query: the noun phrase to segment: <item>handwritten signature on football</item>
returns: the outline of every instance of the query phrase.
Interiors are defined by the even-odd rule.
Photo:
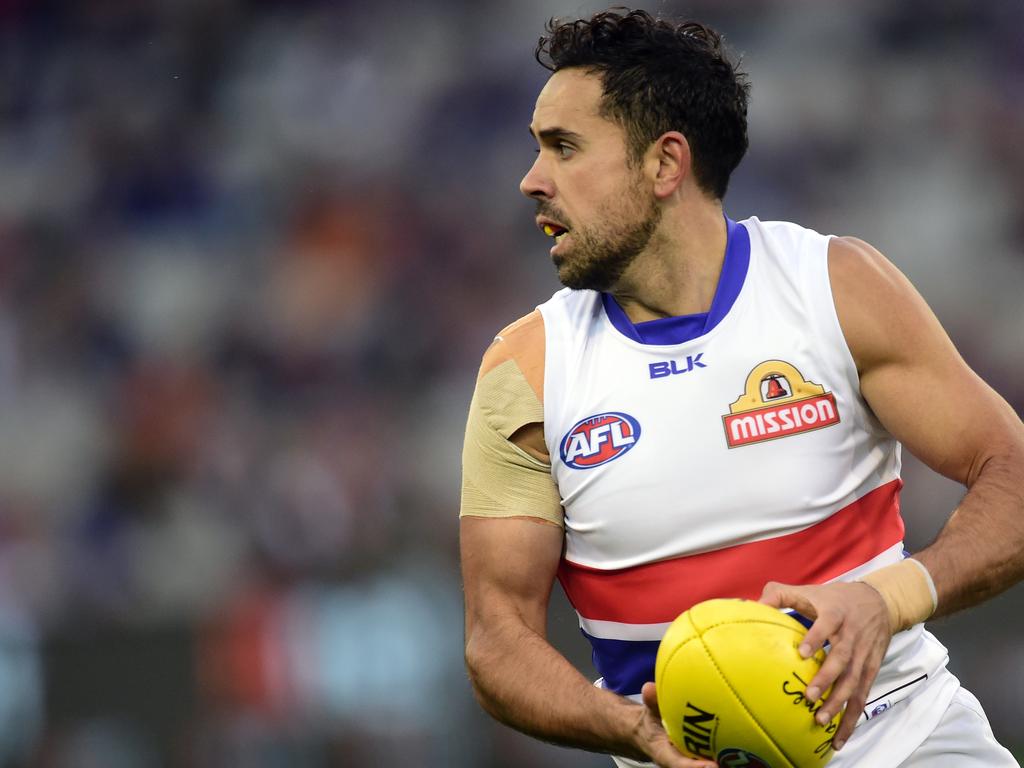
[[[782,682],[782,692],[791,699],[791,703],[796,706],[803,706],[813,718],[822,707],[824,700],[817,702],[808,699],[805,694],[808,683],[803,680],[796,672],[790,673],[796,682],[788,679]],[[815,747],[814,753],[823,758],[832,750],[832,737],[838,728],[838,722],[834,719],[822,728],[827,735],[826,739]]]

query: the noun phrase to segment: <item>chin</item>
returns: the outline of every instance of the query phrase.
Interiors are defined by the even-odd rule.
[[[571,273],[566,274],[565,270],[559,269],[558,274],[559,281],[566,287],[575,290],[584,290],[607,291],[610,287],[595,279],[589,275],[582,275]]]
[[[583,288],[586,280],[580,278],[586,278],[576,271],[568,264],[563,257],[555,263],[557,276],[559,281],[563,286],[576,290]]]

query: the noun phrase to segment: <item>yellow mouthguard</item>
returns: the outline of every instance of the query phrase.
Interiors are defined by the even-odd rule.
[[[547,224],[545,224],[543,228],[544,233],[548,236],[553,236],[555,232],[554,228]]]

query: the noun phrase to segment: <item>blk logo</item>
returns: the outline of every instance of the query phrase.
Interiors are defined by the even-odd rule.
[[[697,353],[699,354],[686,356],[685,360],[675,360],[658,362],[649,364],[649,371],[651,379],[659,378],[691,372],[697,368],[705,368],[708,366],[700,360],[704,353]]]

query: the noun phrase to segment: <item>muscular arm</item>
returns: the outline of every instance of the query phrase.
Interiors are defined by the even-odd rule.
[[[860,374],[862,393],[881,423],[916,456],[932,469],[969,487],[966,495],[933,544],[913,556],[930,570],[938,596],[937,616],[977,604],[1024,579],[1024,426],[1011,407],[965,364],[933,314],[904,276],[869,245],[846,237],[836,242],[829,254],[837,311]]]
[[[968,492],[933,544],[913,556],[931,572],[938,598],[936,615],[943,615],[978,603],[1024,578],[1024,426],[1008,404],[965,364],[930,309],[905,277],[874,248],[853,238],[834,238],[829,246],[829,272],[839,321],[858,370],[861,393],[883,426],[933,470],[967,485]],[[809,586],[767,585],[762,600],[776,606],[791,606],[816,618],[801,651],[810,656],[829,638],[833,650],[806,692],[814,700],[832,684],[832,694],[817,716],[825,723],[846,706],[847,710],[833,743],[839,750],[852,731],[894,630],[887,605],[873,587],[857,582]]]
[[[533,421],[522,424],[523,415],[538,412],[528,404],[532,395],[517,373],[516,363],[500,364],[501,349],[491,348],[471,407],[464,453],[463,502],[460,537],[466,608],[466,664],[480,705],[498,720],[533,736],[564,745],[641,759],[652,759],[665,768],[693,768],[715,764],[685,759],[669,742],[658,715],[652,689],[646,693],[647,707],[591,685],[546,639],[547,608],[563,545],[559,498],[551,476],[542,425]]]
[[[545,627],[548,601],[561,553],[563,532],[557,526],[530,519],[488,519],[464,517],[461,522],[462,563],[466,602],[466,662],[478,701],[492,716],[530,735],[559,744],[647,759],[634,745],[646,709],[610,692],[597,689],[547,642]]]

